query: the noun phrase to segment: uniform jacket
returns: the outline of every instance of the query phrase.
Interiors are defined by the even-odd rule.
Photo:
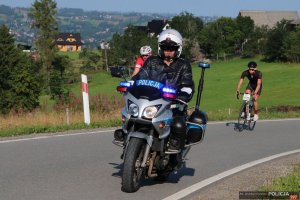
[[[149,79],[161,82],[170,87],[177,89],[177,94],[178,98],[186,102],[190,101],[193,95],[194,91],[194,84],[192,74],[191,64],[182,58],[175,59],[171,65],[169,66],[164,63],[161,57],[157,56],[150,56],[146,61],[138,74],[132,78],[133,80],[144,79]]]

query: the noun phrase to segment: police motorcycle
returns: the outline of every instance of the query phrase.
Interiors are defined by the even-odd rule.
[[[184,109],[185,104],[176,98],[176,90],[168,87],[162,83],[157,81],[151,80],[121,81],[116,90],[122,93],[125,101],[125,105],[122,110],[122,129],[115,130],[113,143],[123,148],[123,152],[121,156],[123,160],[122,187],[122,191],[130,193],[135,192],[140,188],[142,179],[147,178],[153,178],[160,181],[165,181],[170,173],[179,169],[184,161],[187,154],[191,148],[191,146],[199,143],[203,140],[206,128],[207,120],[207,114],[199,109],[204,80],[204,75],[205,69],[211,66],[207,63],[199,63],[198,66],[202,68],[202,73],[199,82],[198,91],[195,109],[190,116],[187,115],[186,143],[183,149],[176,152],[168,150],[168,143],[170,135],[170,128],[173,116],[172,109]]]

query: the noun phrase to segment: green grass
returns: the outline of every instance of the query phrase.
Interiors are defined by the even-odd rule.
[[[74,60],[79,59],[79,53],[81,52],[61,52],[60,50],[59,55],[67,56],[71,59]]]
[[[241,100],[237,100],[235,94],[238,81],[243,70],[247,69],[248,59],[241,59],[237,58],[229,61],[212,63],[210,69],[206,69],[205,75],[204,88],[200,108],[207,112],[219,114],[228,113],[229,108],[234,112],[240,108]],[[298,78],[300,73],[300,64],[272,63],[261,62],[257,58],[258,68],[263,74],[263,89],[262,94],[259,100],[259,106],[262,111],[273,106],[286,105],[300,106],[300,79]],[[111,77],[109,73],[105,72],[97,72],[92,74],[88,74],[89,86],[89,92],[92,96],[100,93],[105,94],[116,94],[115,88],[122,79]],[[193,77],[196,85],[195,90],[195,94],[189,105],[191,107],[195,105],[199,78],[201,74],[201,69],[196,66],[196,64],[193,64]],[[71,86],[71,91],[78,95],[81,95],[81,83],[78,83]],[[242,87],[245,88],[249,80],[245,80]]]
[[[300,64],[265,63],[258,60],[258,69],[262,71],[263,75],[263,91],[259,101],[260,111],[260,119],[281,118],[293,118],[300,117],[299,107],[300,109],[300,83],[299,78],[300,68]],[[241,100],[237,100],[235,94],[238,81],[242,71],[246,69],[246,66],[249,61],[248,59],[234,59],[229,61],[212,63],[210,69],[206,69],[205,76],[204,87],[200,109],[208,113],[209,121],[230,120],[235,120],[241,104]],[[18,127],[10,127],[11,121],[7,120],[3,123],[7,129],[1,129],[1,136],[6,135],[26,134],[44,132],[51,132],[62,131],[72,129],[85,128],[81,123],[77,124],[79,120],[67,127],[64,121],[55,125],[50,125],[51,118],[45,119],[41,112],[40,123],[37,123],[37,120],[28,123],[23,126],[20,123]],[[89,95],[92,97],[99,95],[113,95],[122,99],[122,95],[116,91],[116,87],[122,79],[113,77],[107,71],[97,71],[99,72],[88,73]],[[41,110],[47,116],[56,112],[52,111],[54,102],[46,96],[40,98],[41,106]],[[196,85],[195,89],[196,91],[192,100],[189,104],[190,108],[194,106],[196,101],[198,84],[201,73],[201,69],[197,67],[197,64],[193,64],[193,77]],[[103,120],[102,117],[98,124],[96,119],[90,127],[105,127],[119,124],[120,120],[115,118]],[[81,82],[79,82],[68,86],[71,91],[81,99]],[[299,110],[294,110],[287,112],[280,112],[272,109],[277,106],[297,106]],[[244,81],[243,88],[245,88],[248,81]],[[96,113],[100,116],[106,113]],[[17,115],[15,120],[19,120]],[[91,106],[93,101],[89,102]]]
[[[284,191],[295,192],[299,192],[300,190],[300,163],[299,165],[295,167],[293,172],[290,174],[284,177],[281,177],[274,180],[273,181],[271,185],[264,186],[261,190],[264,191]]]
[[[204,110],[209,111],[228,110],[229,108],[234,109],[239,109],[241,102],[237,100],[235,96],[236,88],[238,82],[242,71],[246,69],[246,66],[249,60],[241,59],[235,59],[225,62],[219,62],[211,64],[211,69],[207,69],[205,76],[204,90],[202,96],[201,106]],[[282,105],[289,105],[300,106],[300,93],[296,92],[300,90],[300,82],[298,77],[300,72],[300,64],[289,64],[267,63],[258,61],[258,68],[263,74],[263,90],[259,102],[259,106],[262,110],[267,107]],[[193,72],[195,76],[195,80],[199,79],[200,69],[194,68]],[[242,88],[245,88],[248,82],[245,78]],[[195,95],[192,102],[189,104],[193,105],[195,101]]]

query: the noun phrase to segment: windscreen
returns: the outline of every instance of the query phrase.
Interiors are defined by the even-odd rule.
[[[156,81],[150,80],[136,80],[132,87],[129,90],[129,91],[135,98],[140,99],[147,99],[150,101],[152,101],[158,99],[162,97],[162,91],[161,91],[164,85],[161,83]]]

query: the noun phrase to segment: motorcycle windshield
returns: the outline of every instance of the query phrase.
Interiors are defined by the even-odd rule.
[[[165,86],[161,83],[156,81],[150,80],[136,80],[132,87],[129,90],[129,91],[135,98],[140,99],[146,99],[150,101],[156,100],[162,98],[162,88]]]

